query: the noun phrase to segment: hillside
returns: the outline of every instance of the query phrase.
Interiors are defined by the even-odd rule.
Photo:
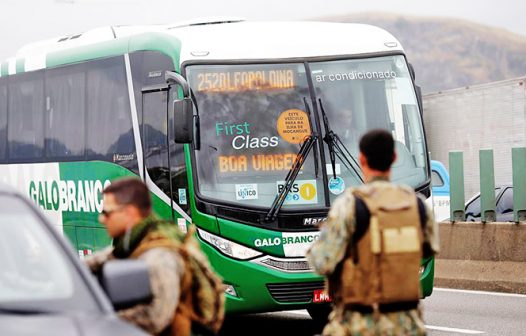
[[[384,28],[398,38],[404,47],[409,61],[414,65],[417,83],[421,86],[424,92],[431,92],[512,78],[526,75],[526,36],[518,35],[505,30],[456,19],[427,17],[414,17],[383,13],[362,13],[358,14],[327,17],[320,18],[325,21],[369,23]]]

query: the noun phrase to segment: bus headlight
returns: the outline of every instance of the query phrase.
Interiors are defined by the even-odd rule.
[[[236,243],[221,237],[220,237],[198,228],[197,231],[200,238],[209,243],[221,252],[231,257],[238,259],[245,260],[253,258],[262,255],[262,253],[255,250]]]
[[[225,293],[235,297],[238,297],[238,295],[233,285],[225,284]]]

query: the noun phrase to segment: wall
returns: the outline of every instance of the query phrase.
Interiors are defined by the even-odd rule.
[[[424,122],[431,158],[442,162],[449,170],[448,152],[452,150],[460,150],[464,152],[464,164],[465,194],[466,200],[480,190],[479,183],[479,149],[485,149],[489,148],[494,150],[495,174],[495,184],[511,184],[512,180],[511,155],[511,147],[526,147],[526,78],[518,78],[509,80],[462,88],[424,95],[423,99],[424,107]]]

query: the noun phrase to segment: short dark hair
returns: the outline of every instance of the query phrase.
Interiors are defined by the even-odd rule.
[[[142,216],[147,217],[151,212],[151,200],[147,186],[138,178],[123,178],[113,182],[103,190],[103,194],[110,194],[114,195],[116,202],[120,205],[132,205],[138,208]]]
[[[389,131],[382,129],[373,129],[364,134],[361,139],[359,145],[360,152],[364,155],[370,168],[383,172],[385,172],[389,170],[394,160],[394,139]]]

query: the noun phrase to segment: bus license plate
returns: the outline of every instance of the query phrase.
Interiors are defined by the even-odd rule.
[[[313,295],[313,303],[318,303],[331,302],[331,300],[328,293],[325,292],[325,290],[321,289],[317,290],[314,290]]]

